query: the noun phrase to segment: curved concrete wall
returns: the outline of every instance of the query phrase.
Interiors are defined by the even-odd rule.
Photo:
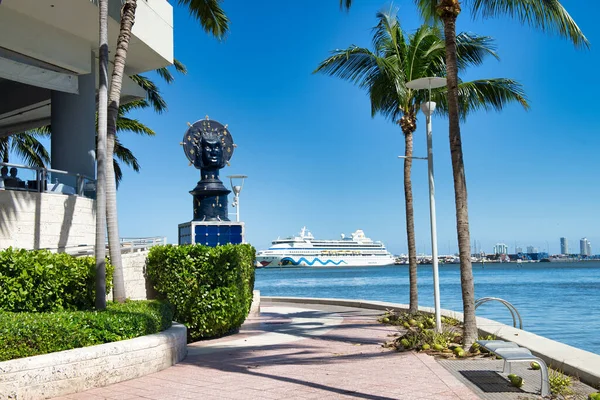
[[[486,318],[477,317],[478,330],[484,335],[493,334],[499,339],[511,341],[522,347],[528,348],[532,353],[545,361],[549,366],[561,370],[565,373],[577,377],[583,382],[593,387],[597,387],[600,383],[600,355],[577,348],[519,329],[508,326]],[[389,309],[402,310],[408,310],[409,305],[375,301],[317,298],[271,297],[261,297],[261,304],[266,305],[279,302],[309,304],[320,304],[371,309],[384,311]],[[441,310],[442,315],[455,318],[462,321],[464,317],[462,313],[446,310]],[[419,307],[420,312],[435,313],[435,309],[427,307]]]
[[[95,201],[87,198],[71,195],[10,190],[0,190],[0,249],[11,247],[30,249],[40,249],[44,248],[57,249],[74,246],[85,245],[95,245]]]
[[[162,370],[182,360],[187,355],[186,326],[174,322],[171,328],[160,333],[122,341],[13,360],[0,362],[0,400],[14,399],[21,400],[31,400],[62,396],[135,378]]]

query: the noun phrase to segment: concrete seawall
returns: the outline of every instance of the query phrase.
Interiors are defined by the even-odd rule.
[[[182,360],[187,355],[187,343],[186,326],[174,322],[172,327],[159,333],[126,340],[7,361],[0,362],[0,400],[33,400],[66,395],[139,377],[165,369]]]
[[[532,353],[545,361],[548,365],[565,373],[579,378],[583,382],[594,387],[600,386],[600,355],[583,350],[519,329],[485,318],[477,317],[478,330],[484,335],[493,334],[499,339],[511,341],[522,347],[528,348]],[[408,305],[403,304],[375,301],[317,298],[276,297],[261,297],[261,304],[266,306],[275,303],[319,304],[352,307],[385,311],[389,309],[402,310],[408,310]],[[442,315],[463,321],[463,313],[446,310],[442,310]],[[433,313],[435,309],[427,307],[419,307],[420,312]]]

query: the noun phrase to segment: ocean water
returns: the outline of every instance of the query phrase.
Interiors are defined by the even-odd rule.
[[[600,262],[576,262],[574,263],[472,264],[475,283],[475,298],[498,297],[507,300],[516,307],[523,320],[523,329],[600,355]],[[316,297],[373,300],[409,304],[408,267],[403,265],[385,267],[311,268],[257,268],[255,288],[264,296]],[[449,310],[462,311],[462,304],[459,265],[440,265],[440,299],[441,307]],[[432,265],[419,265],[418,272],[419,305],[433,307]],[[511,313],[499,302],[489,302],[477,308],[477,315],[492,319],[513,326]]]

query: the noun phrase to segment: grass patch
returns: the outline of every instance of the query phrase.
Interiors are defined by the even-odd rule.
[[[128,339],[155,333],[165,330],[171,326],[173,315],[172,307],[164,302],[154,300],[152,301],[129,301],[123,304],[115,303],[108,303],[106,311],[64,311],[40,313],[19,313],[0,311],[0,361],[32,356]]]

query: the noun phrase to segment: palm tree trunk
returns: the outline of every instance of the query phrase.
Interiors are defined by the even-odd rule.
[[[137,4],[137,0],[126,0],[122,8],[120,30],[118,38],[110,90],[108,110],[107,143],[107,159],[112,160],[114,154],[117,118],[127,53],[133,24],[135,19],[135,12]],[[123,272],[117,215],[116,182],[113,163],[109,161],[107,165],[107,188],[106,192],[107,202],[107,208],[106,212],[110,255],[110,260],[114,267],[113,286],[113,299],[118,302],[124,302],[126,298],[123,276]]]
[[[413,146],[413,135],[411,131],[404,132],[405,140],[404,178],[405,209],[406,213],[406,226],[408,247],[409,259],[409,278],[410,294],[409,313],[416,313],[418,309],[417,266],[416,248],[415,241],[414,216],[413,199],[411,177]]]
[[[460,259],[461,285],[462,290],[464,321],[464,329],[463,344],[468,350],[477,338],[477,330],[474,301],[474,284],[471,261],[469,221],[468,223],[467,191],[460,130],[459,119],[458,84],[458,79],[456,45],[456,19],[460,12],[460,5],[458,0],[442,0],[439,7],[444,25],[448,94],[449,130],[450,145],[454,182],[458,242]]]
[[[99,89],[98,112],[98,126],[96,152],[97,171],[96,194],[96,226],[95,257],[96,261],[95,302],[96,309],[103,311],[106,307],[106,272],[105,268],[106,252],[105,238],[106,236],[106,157],[107,117],[108,75],[107,71],[108,67],[108,0],[99,0]]]

